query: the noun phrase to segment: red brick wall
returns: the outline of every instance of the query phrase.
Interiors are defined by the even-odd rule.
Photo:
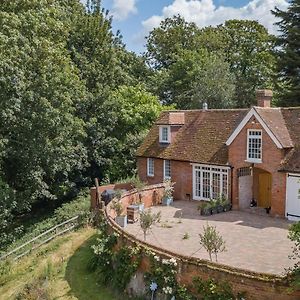
[[[262,169],[272,174],[272,187],[271,214],[275,215],[284,216],[285,210],[286,177],[284,173],[277,172],[284,157],[284,150],[278,148],[266,132],[254,117],[249,120],[249,121],[229,147],[229,164],[234,167],[233,171],[232,194],[233,207],[238,209],[238,186],[237,169],[242,167],[251,166],[251,163],[245,162],[247,154],[247,129],[262,129],[262,163],[254,164],[254,167]]]
[[[174,200],[189,200],[188,194],[190,195],[190,199],[192,199],[192,165],[188,162],[175,161],[171,160],[171,178],[172,182],[175,182],[174,191]],[[152,177],[147,176],[147,158],[138,157],[137,161],[138,171],[138,175],[142,181],[144,181],[151,185],[152,184],[157,184],[163,182],[163,159],[154,159],[154,176]]]
[[[181,284],[189,285],[192,283],[193,277],[199,277],[203,279],[213,278],[218,281],[225,281],[231,284],[235,292],[246,292],[246,299],[253,300],[293,300],[300,299],[300,291],[289,292],[289,286],[285,280],[274,275],[256,273],[239,268],[235,268],[204,260],[192,257],[183,256],[165,249],[161,249],[157,246],[139,240],[134,236],[125,231],[113,221],[113,217],[108,207],[106,216],[110,227],[110,231],[119,233],[118,242],[119,245],[136,246],[142,247],[158,256],[165,258],[175,258],[178,263],[178,279]],[[148,258],[144,257],[141,265],[139,271],[144,272],[148,270],[149,266],[149,262]],[[157,190],[158,187],[149,187],[149,195],[153,194],[153,188]],[[147,203],[146,206],[150,205],[151,197],[144,197]],[[123,200],[125,204],[129,198]]]

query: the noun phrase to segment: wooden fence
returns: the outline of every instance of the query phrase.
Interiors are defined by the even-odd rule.
[[[0,257],[0,260],[8,259],[9,258],[15,260],[17,260],[34,250],[47,243],[56,237],[64,234],[76,228],[78,224],[78,220],[79,216],[75,216],[57,225],[42,233],[30,240],[12,250],[5,254]]]

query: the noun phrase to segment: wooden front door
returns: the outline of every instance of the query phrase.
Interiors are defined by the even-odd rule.
[[[271,206],[271,190],[272,178],[271,174],[267,173],[263,173],[259,174],[259,193],[258,206],[266,208]]]

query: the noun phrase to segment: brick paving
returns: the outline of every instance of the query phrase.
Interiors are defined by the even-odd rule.
[[[284,274],[285,268],[292,266],[293,262],[287,257],[292,251],[293,243],[287,238],[288,228],[290,224],[287,220],[274,218],[267,215],[263,216],[249,212],[237,211],[232,211],[218,214],[206,217],[200,216],[197,210],[198,202],[176,201],[170,206],[157,206],[152,208],[153,212],[161,211],[162,215],[161,222],[153,226],[147,237],[147,242],[154,244],[164,249],[168,249],[174,252],[188,256],[192,256],[204,259],[209,259],[207,252],[203,249],[200,249],[199,238],[199,233],[203,231],[203,225],[209,224],[214,225],[221,234],[226,242],[227,251],[219,254],[218,259],[220,263],[236,267],[253,271],[280,275]],[[140,239],[144,238],[138,222],[134,224],[128,224],[126,230]],[[186,233],[190,237],[186,239],[182,239]]]

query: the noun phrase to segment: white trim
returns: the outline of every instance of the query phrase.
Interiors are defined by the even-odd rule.
[[[150,177],[154,177],[154,159],[152,158],[147,158],[147,176]],[[150,173],[150,161],[152,162],[153,166],[153,173]]]
[[[279,149],[282,149],[283,147],[279,140],[276,137],[263,120],[256,111],[255,108],[252,108],[247,114],[238,126],[231,135],[226,142],[226,145],[229,146],[233,141],[236,137],[241,131],[253,115],[257,119],[261,125],[268,134],[273,141]]]
[[[163,174],[164,180],[170,180],[171,178],[171,176],[166,176],[165,172],[166,168],[165,165],[167,161],[169,161],[170,165],[170,174],[171,172],[171,161],[170,160],[163,160]]]
[[[159,128],[159,143],[166,143],[166,144],[171,142],[171,126],[165,125],[160,125]],[[168,132],[168,140],[166,141],[167,140],[162,140],[162,134],[163,128],[167,128]]]
[[[262,130],[260,129],[248,129],[247,132],[247,150],[246,162],[255,163],[262,163],[262,148],[263,150],[262,143],[263,142],[262,135]],[[260,137],[261,142],[260,155],[260,159],[258,158],[249,158],[249,140],[250,136],[249,132],[251,131],[256,132],[260,132],[261,134],[257,136],[259,137]],[[255,137],[257,137],[256,136],[252,136]]]

